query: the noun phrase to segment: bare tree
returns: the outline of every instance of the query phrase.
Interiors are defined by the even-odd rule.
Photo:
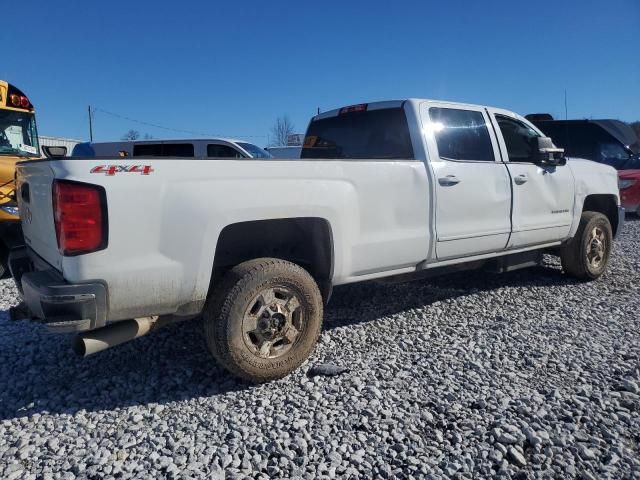
[[[127,140],[136,140],[141,137],[140,136],[140,132],[136,130],[131,129],[123,135],[121,139],[126,141]]]
[[[150,134],[148,133],[145,133],[143,138],[146,140],[151,139],[155,138]]]
[[[294,133],[294,126],[287,115],[277,118],[271,130],[270,146],[286,146],[287,144],[288,136]]]

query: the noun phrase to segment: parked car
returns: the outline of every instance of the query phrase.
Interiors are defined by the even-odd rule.
[[[556,145],[565,149],[567,155],[586,159],[612,166],[619,171],[619,181],[622,205],[626,210],[640,214],[640,153],[640,141],[632,127],[622,121],[609,119],[599,120],[554,120],[549,116],[541,119],[533,117],[533,123],[548,136],[552,138]]]
[[[630,212],[635,212],[636,216],[640,216],[640,169],[636,169],[634,170],[623,170],[619,172],[619,183],[621,202],[625,209]]]
[[[278,146],[274,147],[266,147],[266,150],[275,158],[300,158],[302,146]]]
[[[416,99],[355,105],[323,113],[310,120],[300,160],[251,160],[222,162],[182,159],[173,163],[165,158],[49,159],[19,164],[17,181],[26,246],[11,253],[11,273],[32,316],[56,331],[79,331],[75,349],[84,356],[130,340],[172,321],[203,315],[207,345],[218,362],[239,376],[256,382],[279,378],[297,368],[311,353],[321,331],[323,308],[335,286],[383,277],[407,279],[475,268],[507,271],[539,264],[543,252],[559,254],[565,273],[581,280],[596,280],[606,270],[615,236],[622,226],[616,170],[584,160],[565,161],[564,153],[527,120],[510,111],[481,106]]]
[[[75,146],[72,152],[72,156],[94,157],[111,156],[144,157],[148,156],[161,157],[179,157],[226,158],[272,158],[270,153],[254,144],[240,140],[221,138],[208,138],[210,139],[146,140],[107,142],[83,143]]]

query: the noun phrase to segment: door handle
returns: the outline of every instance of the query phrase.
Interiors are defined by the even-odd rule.
[[[457,184],[461,181],[454,175],[448,175],[445,177],[441,177],[437,180],[441,186],[452,186]]]
[[[526,174],[523,174],[519,175],[514,178],[514,182],[518,185],[521,185],[527,182],[528,181],[528,177]]]

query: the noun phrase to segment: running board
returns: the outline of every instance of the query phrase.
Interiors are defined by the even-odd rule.
[[[515,254],[502,256],[494,259],[488,263],[484,270],[495,273],[505,273],[525,268],[528,268],[538,266],[542,263],[542,251],[538,250],[534,250]]]

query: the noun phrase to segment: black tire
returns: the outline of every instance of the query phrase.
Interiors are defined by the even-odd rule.
[[[9,249],[4,243],[0,243],[0,280],[9,278],[11,277],[10,270],[8,266]]]
[[[562,266],[566,273],[580,280],[587,281],[598,279],[604,272],[609,262],[612,246],[613,237],[611,224],[606,216],[597,212],[587,211],[582,214],[579,226],[574,237],[562,247],[560,254]],[[596,242],[594,235],[598,237]]]
[[[219,363],[234,374],[252,382],[262,382],[282,378],[300,366],[312,353],[321,331],[323,315],[322,296],[315,281],[308,272],[298,265],[283,260],[271,258],[262,258],[248,261],[236,266],[225,275],[206,305],[203,314],[205,334],[209,350]]]

